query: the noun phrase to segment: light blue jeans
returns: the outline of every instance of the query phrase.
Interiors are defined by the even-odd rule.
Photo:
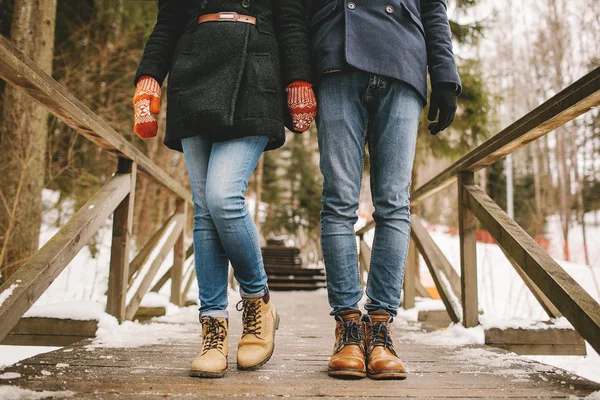
[[[257,229],[245,203],[245,193],[249,180],[268,141],[268,136],[254,136],[214,143],[201,135],[182,139],[183,150],[190,181],[194,206],[194,223],[193,236],[195,264],[199,289],[200,316],[228,317],[227,304],[227,295],[229,264],[231,262],[235,277],[239,283],[241,295],[246,298],[262,297],[268,291],[266,274],[264,268]]]
[[[369,275],[366,290],[367,298],[366,311],[385,311],[395,316],[399,306],[410,233],[409,189],[414,158],[418,125],[423,103],[417,91],[403,82],[359,71],[324,74],[317,89],[318,110],[317,119],[321,171],[324,177],[321,219],[321,241],[327,276],[328,295],[333,315],[349,309],[358,309],[358,303],[362,296],[354,227],[356,222],[366,142],[370,156],[371,189],[375,211],[373,215],[376,225]]]

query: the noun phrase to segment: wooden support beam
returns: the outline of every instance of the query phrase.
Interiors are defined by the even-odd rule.
[[[128,285],[130,250],[130,241],[132,234],[136,176],[136,166],[129,159],[119,158],[118,163],[117,174],[127,174],[130,178],[130,192],[119,205],[114,212],[113,219],[113,227],[109,276],[108,285],[106,312],[116,317],[120,324],[125,318],[126,297]]]
[[[146,263],[153,251],[159,243],[166,230],[171,224],[177,213],[173,213],[167,220],[153,235],[144,245],[142,249],[138,253],[132,261],[131,260],[129,271],[129,286],[133,282],[134,276],[136,272],[138,272],[139,268]]]
[[[172,265],[152,288],[150,291],[153,292],[159,292],[169,279],[170,280]],[[190,245],[186,251],[185,255],[185,259],[186,261],[191,257],[192,257],[194,253],[193,250],[193,245]]]
[[[117,132],[105,121],[94,113],[65,88],[57,82],[17,48],[6,38],[0,35],[0,77],[11,85],[24,91],[62,121],[110,154],[130,159],[136,163],[141,171],[154,181],[170,190],[181,198],[192,204],[191,192],[186,189],[126,139],[121,133]]]
[[[131,181],[130,176],[125,174],[112,177],[89,201],[85,203],[61,230],[57,233],[0,287],[0,293],[10,290],[10,294],[0,306],[0,340],[10,332],[24,314],[43,293],[76,255],[89,241],[106,220],[129,193]]]
[[[415,307],[415,280],[417,276],[416,270],[418,269],[419,257],[414,240],[410,238],[406,263],[405,268],[403,298],[403,309],[411,309]]]
[[[180,214],[176,214],[174,219],[175,227],[161,248],[159,253],[153,261],[142,280],[135,294],[134,294],[126,308],[126,312],[125,316],[127,320],[131,320],[135,315],[140,305],[143,298],[148,291],[155,276],[167,255],[174,246],[185,223],[184,215]]]
[[[503,247],[506,251],[556,307],[569,321],[584,339],[588,341],[596,351],[600,353],[600,305],[512,219],[488,196],[478,186],[471,183],[463,186],[463,205],[469,208],[484,225],[499,245]]]
[[[187,295],[193,283],[196,279],[196,273],[195,266],[192,264],[190,273],[185,285],[182,295],[182,298],[185,305],[187,301]]]
[[[476,221],[472,212],[467,206],[464,199],[468,196],[465,191],[465,185],[472,185],[474,182],[474,175],[472,171],[459,172],[458,178],[459,210],[459,230],[460,244],[461,266],[461,297],[463,312],[462,322],[465,327],[473,327],[479,324],[478,315],[478,293],[477,270],[476,243]]]
[[[600,105],[600,67],[598,67],[554,96],[502,131],[473,150],[411,194],[411,202],[418,202],[438,192],[452,183],[460,171],[470,170],[475,171],[489,165],[542,136],[569,122],[594,107]]]
[[[587,352],[585,342],[578,332],[572,329],[562,329],[554,327],[551,325],[544,329],[530,329],[510,328],[506,329],[492,328],[485,330],[485,344],[491,346],[497,347],[523,355],[564,355],[585,356]]]
[[[33,317],[29,318],[21,318],[17,324],[12,330],[0,343],[4,345],[46,346],[65,346],[85,339],[94,337],[97,330],[98,320],[92,320],[82,321],[78,320],[38,317]]]
[[[523,270],[515,261],[506,251],[502,246],[498,246],[502,251],[517,273],[521,278],[524,282],[527,287],[529,288],[533,295],[549,317],[553,319],[562,317],[562,314],[560,312],[552,303],[547,297],[535,284]]]
[[[416,295],[423,298],[431,298],[430,294],[425,288],[422,284],[419,276],[415,276],[415,287]]]
[[[185,254],[184,240],[185,238],[185,229],[187,218],[187,209],[185,201],[182,199],[178,199],[176,205],[176,213],[183,215],[184,224],[174,246],[174,258],[173,265],[171,269],[171,291],[170,302],[178,306],[183,306],[182,293],[182,285],[184,268]]]
[[[448,278],[441,267],[442,263],[448,263],[445,257],[428,233],[416,215],[411,216],[412,222],[411,235],[417,248],[423,257],[430,272],[441,298],[452,321],[456,323],[460,322],[461,308],[456,295],[453,291]]]

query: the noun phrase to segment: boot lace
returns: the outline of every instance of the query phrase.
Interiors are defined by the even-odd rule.
[[[385,349],[389,349],[394,355],[397,355],[393,347],[393,341],[389,333],[388,323],[391,323],[391,318],[386,322],[376,322],[370,326],[370,335],[371,337],[370,350],[377,346],[381,346]]]
[[[222,350],[226,334],[226,330],[225,323],[214,318],[206,317],[201,320],[202,324],[206,327],[205,333],[203,339],[203,352],[213,349]]]
[[[364,336],[363,331],[358,323],[353,320],[344,321],[340,316],[336,316],[336,319],[343,324],[343,329],[338,349],[340,349],[349,344],[356,345],[362,345]]]
[[[242,336],[253,334],[259,336],[261,333],[261,326],[260,299],[242,299],[237,303],[236,308],[239,312],[243,310],[243,332]]]

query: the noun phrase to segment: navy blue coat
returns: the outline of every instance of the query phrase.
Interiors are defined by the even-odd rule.
[[[444,82],[457,84],[460,93],[460,82],[453,54],[450,29],[446,8],[446,0],[305,0],[306,16],[309,22],[315,72],[318,78],[327,69],[342,69],[350,66],[367,72],[398,79],[411,85],[422,95],[424,106],[427,102],[427,69],[433,85]]]

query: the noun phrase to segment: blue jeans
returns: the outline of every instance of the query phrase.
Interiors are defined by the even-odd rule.
[[[321,241],[327,276],[328,295],[333,315],[345,310],[358,309],[358,303],[362,296],[354,225],[358,220],[357,214],[366,142],[370,153],[371,189],[375,211],[373,215],[376,225],[369,275],[366,290],[367,298],[366,311],[385,311],[395,316],[399,306],[410,233],[409,191],[422,101],[417,91],[403,82],[359,71],[324,74],[317,90],[318,109],[317,120],[321,171],[324,177],[321,219]]]
[[[214,143],[202,136],[194,136],[181,140],[189,176],[194,204],[194,222],[193,237],[196,273],[199,288],[200,316],[228,317],[227,304],[227,295],[229,264],[231,262],[235,277],[240,285],[240,292],[245,298],[262,297],[267,291],[267,278],[264,268],[257,229],[247,209],[244,196],[249,180],[268,141],[268,136],[254,136]]]

